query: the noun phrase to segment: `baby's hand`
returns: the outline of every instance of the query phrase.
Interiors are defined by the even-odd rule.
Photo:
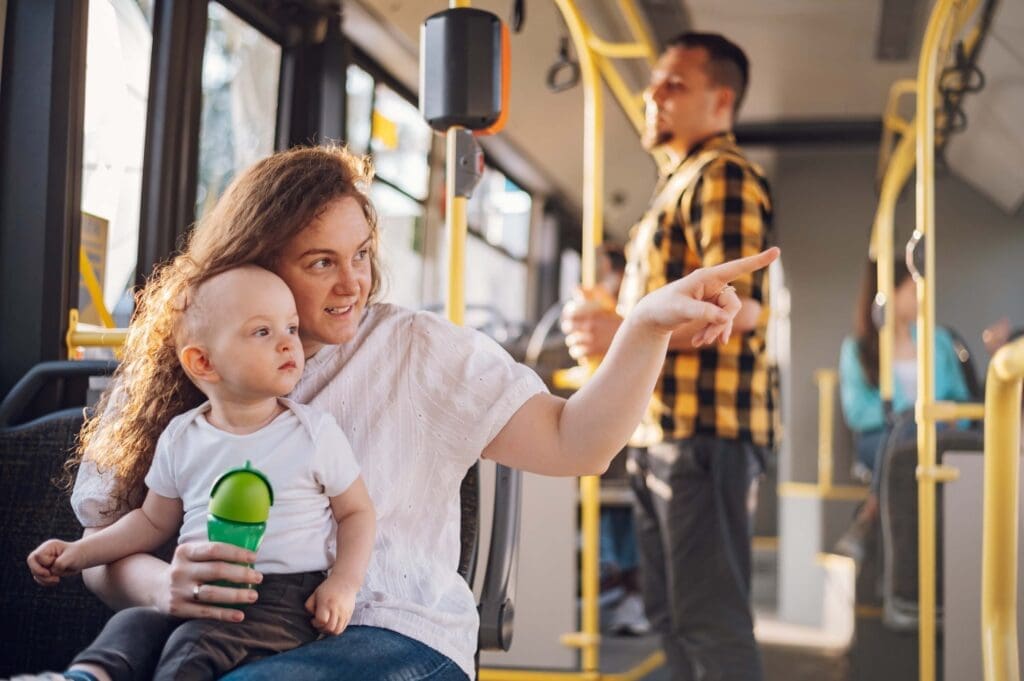
[[[76,542],[67,542],[55,539],[46,541],[29,554],[27,561],[34,580],[42,586],[54,586],[58,584],[61,576],[68,576],[79,573],[85,567]]]
[[[339,580],[328,577],[306,601],[305,608],[313,616],[311,622],[315,629],[327,635],[339,635],[348,625],[354,609],[356,591]]]

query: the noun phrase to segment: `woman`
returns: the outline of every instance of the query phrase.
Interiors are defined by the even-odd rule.
[[[841,348],[839,368],[840,394],[844,417],[854,436],[857,460],[872,473],[870,492],[853,525],[839,541],[836,548],[838,552],[860,559],[863,554],[863,540],[878,516],[878,497],[882,475],[882,457],[889,433],[879,387],[879,338],[873,315],[873,307],[877,292],[876,264],[869,261],[855,313],[855,336],[845,338]],[[917,394],[916,318],[917,304],[915,284],[905,263],[898,260],[894,264],[893,316],[894,323],[892,414],[899,414],[913,409]],[[938,326],[935,330],[935,399],[942,401],[967,401],[970,396],[950,333]],[[913,437],[913,433],[901,433],[899,437]]]
[[[430,678],[438,681],[473,677],[478,620],[472,594],[456,570],[459,547],[459,483],[478,456],[542,475],[599,474],[629,437],[651,393],[672,331],[683,324],[705,343],[728,337],[739,303],[727,281],[774,261],[777,250],[696,273],[649,295],[623,325],[605,361],[588,386],[566,401],[547,394],[540,379],[480,333],[450,325],[433,315],[373,302],[380,289],[376,216],[366,194],[372,175],[367,163],[336,146],[283,151],[259,162],[240,176],[196,230],[186,250],[146,290],[132,325],[117,383],[84,433],[84,458],[72,502],[88,533],[110,522],[134,501],[130,494],[112,495],[118,470],[100,465],[105,451],[135,433],[162,429],[166,413],[193,400],[185,382],[178,394],[159,389],[177,363],[166,352],[157,304],[181,279],[198,280],[247,262],[265,266],[283,278],[296,297],[306,369],[291,398],[332,412],[350,440],[378,513],[378,534],[374,553],[347,632],[243,668],[229,676],[236,679],[359,679]],[[179,546],[170,564],[143,554],[85,573],[87,586],[114,608],[145,604],[181,617],[229,618],[233,611],[219,605],[249,601],[251,590],[195,586],[211,582],[258,583],[260,575],[239,564],[250,557],[230,545],[198,542]]]

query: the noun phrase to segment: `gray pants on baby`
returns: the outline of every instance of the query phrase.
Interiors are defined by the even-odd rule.
[[[236,667],[316,640],[318,633],[311,625],[311,617],[304,607],[305,602],[326,576],[322,571],[283,575],[266,575],[258,587],[259,599],[256,604],[242,606],[245,620],[237,623],[203,619],[179,619],[142,606],[117,612],[108,622],[95,641],[74,659],[73,664],[90,663],[104,668],[114,681],[141,681],[148,678],[163,681],[195,681],[218,678]]]

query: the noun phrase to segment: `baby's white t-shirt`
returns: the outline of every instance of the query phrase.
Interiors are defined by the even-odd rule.
[[[359,475],[359,468],[347,439],[332,416],[320,410],[281,398],[280,402],[288,408],[259,431],[243,435],[226,432],[210,424],[205,415],[211,406],[208,402],[174,418],[159,438],[152,464],[145,481],[150,490],[164,497],[182,499],[184,516],[178,543],[207,540],[207,511],[212,486],[220,475],[249,461],[270,480],[274,497],[262,543],[257,553],[256,569],[267,574],[276,574],[326,570],[333,564],[336,553],[336,525],[328,499],[345,491]]]

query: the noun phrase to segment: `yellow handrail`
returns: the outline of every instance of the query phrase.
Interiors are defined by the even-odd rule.
[[[596,250],[602,241],[603,218],[602,196],[604,179],[603,94],[596,60],[590,45],[591,34],[573,0],[554,0],[562,14],[574,44],[580,65],[584,101],[583,206],[581,282],[584,288],[592,288],[596,283]],[[579,483],[582,542],[581,561],[581,631],[562,636],[562,644],[577,646],[581,649],[582,673],[599,674],[599,649],[600,645],[598,596],[599,592],[599,527],[600,495],[599,478],[595,476],[582,476]]]
[[[914,121],[903,118],[899,112],[900,102],[903,97],[916,92],[916,81],[912,79],[902,79],[894,82],[890,88],[886,106],[883,116],[883,133],[880,147],[877,176],[884,185],[884,178],[892,171],[892,164],[893,148],[898,134],[904,137],[914,132]],[[898,184],[901,189],[906,179]]]
[[[835,485],[834,480],[834,433],[835,395],[838,384],[838,373],[833,369],[818,369],[814,375],[818,390],[818,471],[816,483],[785,482],[779,484],[777,489],[779,496],[790,497],[806,497],[833,500],[856,501],[863,500],[867,495],[868,487],[861,485]]]
[[[638,13],[634,0],[618,0],[620,11],[624,18],[634,39],[646,47],[646,57],[649,65],[653,65],[657,57],[657,50],[651,37]]]
[[[918,363],[916,417],[917,422],[919,519],[919,660],[921,681],[935,680],[936,614],[935,535],[935,478],[929,474],[936,466],[935,423],[926,419],[925,408],[933,399],[934,311],[934,113],[939,43],[953,8],[953,0],[938,0],[930,18],[921,52],[918,75],[916,128],[917,158],[916,204],[917,224],[915,237],[924,237],[925,262],[923,275],[917,278],[918,317],[917,324],[917,351]]]
[[[80,323],[78,310],[73,308],[69,312],[69,324],[67,333],[65,337],[65,342],[69,359],[75,357],[75,348],[84,347],[104,347],[116,349],[123,345],[128,335],[128,328],[109,328],[97,327]]]
[[[105,304],[103,296],[102,287],[89,260],[84,247],[80,247],[79,252],[79,265],[80,273],[93,304],[105,328],[115,328],[115,323]]]
[[[982,642],[984,677],[986,681],[1018,681],[1019,677],[1017,626],[1018,498],[1022,386],[1024,375],[1024,338],[997,350],[989,366],[986,384],[985,417],[984,492],[982,570]]]
[[[818,386],[819,396],[818,460],[818,472],[819,486],[826,491],[831,490],[833,483],[834,401],[834,397],[838,381],[838,375],[836,371],[831,369],[820,369],[815,372],[815,379]]]
[[[915,411],[918,450],[919,602],[919,661],[921,681],[935,680],[936,619],[936,489],[935,484],[955,479],[956,471],[936,463],[936,425],[934,401],[935,261],[934,207],[935,108],[940,64],[944,63],[953,40],[977,4],[975,0],[937,0],[928,23],[920,55],[917,83],[916,146],[916,229],[908,249],[921,245],[924,256],[923,271],[916,273],[918,307],[917,330],[917,399]]]
[[[884,404],[891,404],[893,392],[892,362],[894,342],[894,312],[892,303],[894,291],[894,217],[896,202],[914,167],[916,133],[912,128],[898,143],[885,173],[875,217],[872,240],[872,250],[876,259],[878,302],[884,302],[883,322],[879,332],[879,386],[881,398]]]
[[[649,55],[648,47],[640,42],[626,43],[615,43],[607,42],[597,36],[591,35],[588,40],[588,46],[596,53],[606,57],[617,58],[647,58]]]
[[[446,133],[446,229],[448,236],[448,264],[447,293],[445,303],[446,316],[454,323],[461,326],[464,321],[465,304],[464,293],[465,246],[467,235],[467,198],[455,195],[455,185],[458,168],[457,142],[459,127],[452,127]]]

